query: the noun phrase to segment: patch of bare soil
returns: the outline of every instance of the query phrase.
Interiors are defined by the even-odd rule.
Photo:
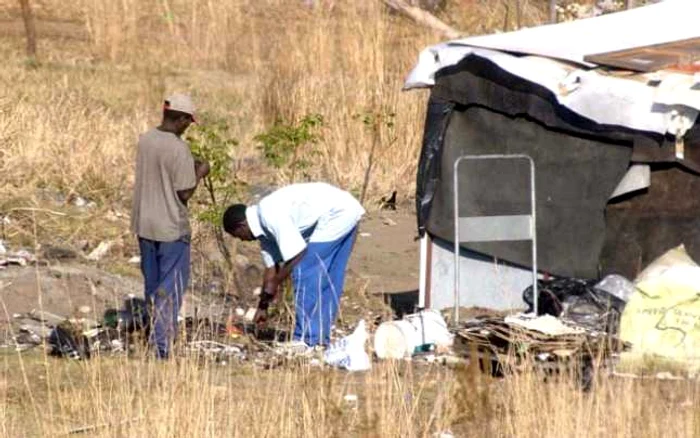
[[[407,209],[401,209],[397,211],[383,211],[370,214],[361,222],[357,241],[350,262],[348,274],[348,284],[349,288],[360,287],[366,287],[368,292],[372,294],[405,292],[418,290],[419,264],[419,244],[417,240],[417,231],[415,215]]]
[[[142,294],[143,288],[139,279],[109,273],[94,266],[75,264],[63,264],[43,267],[11,267],[0,271],[0,326],[7,324],[14,314],[28,313],[34,310],[44,310],[65,317],[74,315],[82,305],[90,307],[90,315],[101,317],[106,308],[119,308],[126,297],[130,294],[138,296]]]

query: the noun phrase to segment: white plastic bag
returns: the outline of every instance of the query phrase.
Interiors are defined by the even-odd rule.
[[[453,344],[453,336],[448,329],[447,324],[440,312],[433,309],[425,309],[415,314],[405,316],[404,319],[410,322],[415,329],[418,337],[418,342],[416,346],[427,344],[431,344],[440,349],[449,349]]]
[[[364,320],[361,320],[358,324],[353,333],[333,343],[329,347],[324,353],[324,362],[329,365],[346,369],[350,371],[363,371],[371,369],[371,362],[369,356],[365,350],[365,344],[368,338],[368,334]]]

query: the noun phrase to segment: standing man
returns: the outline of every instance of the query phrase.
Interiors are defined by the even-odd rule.
[[[294,286],[296,314],[294,341],[301,346],[329,345],[330,341],[330,329],[336,318],[343,289],[346,268],[357,232],[357,225],[365,211],[358,201],[349,193],[325,183],[306,183],[286,186],[265,197],[256,205],[248,207],[242,204],[233,205],[226,210],[222,221],[226,232],[243,241],[259,240],[261,247],[262,257],[266,267],[260,300],[255,318],[256,324],[265,321],[269,305],[274,299],[282,282],[291,274]]]
[[[176,336],[178,315],[189,280],[190,266],[190,229],[188,217],[187,204],[200,180],[209,173],[209,165],[205,162],[195,162],[187,143],[180,138],[194,120],[195,108],[189,96],[175,93],[165,101],[161,125],[146,132],[139,137],[132,214],[132,232],[138,236],[141,259],[141,268],[145,284],[145,299],[149,306],[150,330],[149,342],[155,346],[157,358],[168,359],[171,345]]]

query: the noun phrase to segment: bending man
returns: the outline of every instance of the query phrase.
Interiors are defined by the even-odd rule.
[[[256,205],[248,207],[242,204],[233,205],[224,213],[223,224],[226,232],[243,241],[259,240],[265,267],[262,292],[255,320],[258,324],[266,319],[268,306],[274,299],[281,283],[291,274],[294,287],[296,315],[294,341],[302,342],[308,346],[325,345],[330,344],[330,329],[336,318],[343,289],[346,268],[356,235],[358,223],[365,211],[358,201],[349,193],[325,183],[305,183],[286,186],[265,197]]]

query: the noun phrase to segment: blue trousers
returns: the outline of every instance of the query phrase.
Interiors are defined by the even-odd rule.
[[[188,238],[172,242],[160,242],[139,238],[139,244],[141,255],[141,268],[145,284],[145,299],[148,304],[149,311],[150,331],[149,343],[156,348],[157,358],[168,358],[171,346],[177,335],[178,316],[189,281],[190,269],[190,243]]]
[[[303,341],[309,346],[326,345],[330,343],[331,327],[336,318],[343,290],[346,268],[354,243],[357,226],[348,233],[336,241],[328,242],[312,242],[308,244],[305,255],[292,272],[294,288],[296,317],[294,334],[293,339]]]

